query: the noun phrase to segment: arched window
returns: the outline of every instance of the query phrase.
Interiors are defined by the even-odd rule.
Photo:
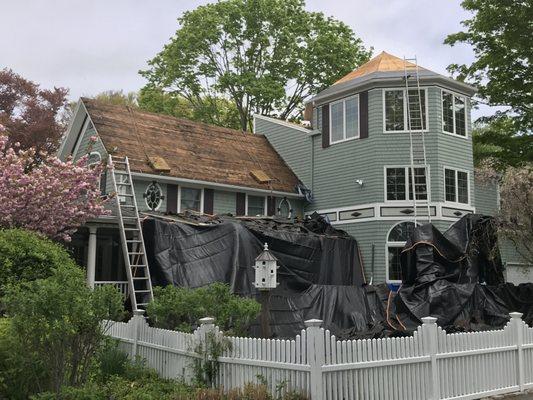
[[[393,226],[388,233],[386,245],[386,281],[396,283],[402,281],[401,271],[400,256],[402,250],[411,234],[412,234],[415,228],[415,222],[405,221],[407,222],[401,222]]]
[[[145,201],[148,208],[153,211],[158,209],[161,205],[163,197],[161,187],[155,182],[151,182],[148,186],[144,194]]]
[[[283,198],[280,202],[278,208],[278,213],[280,217],[290,219],[292,215],[292,211],[290,203],[287,199],[288,198]]]

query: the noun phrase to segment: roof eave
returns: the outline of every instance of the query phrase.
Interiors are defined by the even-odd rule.
[[[403,80],[403,73],[373,73],[366,76],[354,79],[331,86],[316,95],[306,102],[306,104],[311,103],[317,105],[328,102],[328,101],[345,95],[355,90],[360,91],[371,89],[375,87],[385,87],[389,85],[396,85]],[[442,84],[466,95],[472,96],[477,92],[476,88],[468,84],[428,71],[430,73],[420,73],[420,83],[426,86],[432,84]]]

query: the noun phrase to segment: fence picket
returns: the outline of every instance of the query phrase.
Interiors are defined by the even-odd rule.
[[[226,349],[220,360],[219,376],[214,380],[225,390],[240,387],[250,382],[257,382],[260,374],[267,380],[269,390],[275,395],[278,386],[283,383],[282,391],[296,390],[312,396],[312,400],[329,400],[384,399],[403,400],[436,398],[475,399],[495,394],[517,392],[533,386],[533,329],[526,326],[519,313],[511,313],[511,321],[501,330],[486,332],[446,334],[431,318],[424,318],[424,324],[417,329],[411,337],[353,340],[339,340],[327,330],[319,327],[321,321],[314,320],[292,340],[229,337],[230,348]],[[190,369],[192,360],[197,356],[194,352],[197,344],[204,343],[208,331],[219,337],[223,335],[210,318],[203,319],[199,328],[191,334],[149,327],[142,314],[136,314],[128,323],[103,321],[102,326],[106,334],[117,339],[121,348],[132,357],[140,356],[164,378],[182,378],[190,383],[192,376]]]

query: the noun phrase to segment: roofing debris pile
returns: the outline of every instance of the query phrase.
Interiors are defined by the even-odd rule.
[[[474,216],[464,217],[443,234],[429,224],[418,227],[402,254],[402,271],[405,281],[398,293],[391,292],[385,285],[372,286],[365,283],[363,268],[356,240],[345,232],[335,229],[317,214],[304,221],[289,222],[268,218],[236,218],[229,216],[201,216],[190,214],[171,218],[146,218],[142,226],[154,285],[174,285],[194,288],[217,282],[227,282],[238,295],[255,297],[259,294],[254,285],[254,261],[266,242],[279,261],[278,280],[281,284],[271,292],[270,312],[271,330],[275,337],[293,337],[303,329],[305,320],[315,318],[324,319],[324,326],[340,338],[374,337],[408,334],[419,325],[422,317],[429,315],[438,317],[438,324],[449,330],[474,330],[504,326],[511,310],[527,313],[530,322],[533,317],[533,285],[515,286],[503,283],[502,268],[498,252],[493,250],[496,238],[490,217]],[[259,335],[259,326],[254,326],[251,333]]]

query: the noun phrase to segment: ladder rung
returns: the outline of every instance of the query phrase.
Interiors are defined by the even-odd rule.
[[[143,268],[147,266],[146,264],[141,264],[131,265],[130,263],[130,267],[133,268]]]
[[[147,289],[143,289],[141,290],[134,290],[135,293],[149,293],[152,291]]]
[[[128,182],[125,182],[121,183],[117,183],[117,186],[130,186],[132,185]]]
[[[121,204],[121,207],[132,208],[136,208],[136,206],[134,205]]]
[[[148,280],[148,277],[132,277],[133,280],[139,281],[144,280]]]
[[[140,243],[143,241],[136,239],[130,239],[132,240],[127,239],[126,242],[131,243]]]
[[[125,231],[139,231],[139,229],[137,228],[124,228]]]
[[[137,303],[137,306],[144,306],[148,305],[148,303]]]
[[[144,254],[144,252],[128,252],[129,255],[138,254]]]

